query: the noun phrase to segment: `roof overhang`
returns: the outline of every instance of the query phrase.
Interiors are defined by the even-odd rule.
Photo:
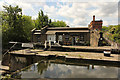
[[[42,33],[33,33],[36,35],[40,35]]]
[[[87,30],[54,30],[56,31],[52,30],[48,30],[46,33],[46,34],[50,34],[63,33],[86,33],[87,31],[87,33],[91,31]]]

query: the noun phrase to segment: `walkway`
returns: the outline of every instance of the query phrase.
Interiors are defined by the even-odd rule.
[[[68,52],[54,51],[45,51],[38,49],[33,49],[35,50],[31,49],[26,49],[22,50],[14,51],[10,52],[11,54],[24,55],[30,55],[45,56],[53,55],[60,56],[65,56],[67,58],[74,58],[89,59],[101,60],[112,61],[119,61],[118,58],[119,55],[117,54],[111,54],[111,56],[109,57],[104,56],[104,54],[102,53],[88,52]]]

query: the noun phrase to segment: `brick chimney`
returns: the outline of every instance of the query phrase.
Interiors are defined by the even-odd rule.
[[[93,23],[95,20],[95,15],[93,15]]]

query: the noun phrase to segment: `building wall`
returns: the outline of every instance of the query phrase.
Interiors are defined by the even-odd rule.
[[[37,40],[37,35],[33,35],[33,42],[35,42],[36,44]]]
[[[96,22],[95,18],[95,14],[93,17],[93,22],[92,20],[88,26],[90,30],[96,30],[101,31],[102,30],[102,26],[103,22],[102,20],[97,20]]]
[[[66,45],[83,45],[90,44],[90,33],[89,32],[85,32],[83,33],[71,33],[67,34],[63,33],[64,34],[57,34],[57,38],[56,36],[57,40],[56,38],[57,42],[59,40],[59,36],[61,35],[62,37],[62,41],[60,41],[61,44]],[[83,37],[83,38],[82,39],[82,37]]]
[[[50,39],[52,42],[56,41],[56,35],[54,34],[49,34],[48,33],[47,38],[48,43]]]
[[[91,22],[89,26],[90,26],[90,30],[96,30],[94,29],[98,30],[102,30],[102,21],[97,21],[99,22]]]
[[[47,40],[47,35],[45,34],[41,34],[43,35],[33,35],[33,42],[37,43],[38,42],[39,42],[43,44],[44,44],[45,40]]]
[[[90,34],[90,46],[97,47],[98,45],[99,40],[100,36],[100,34],[99,33],[95,31],[91,31]]]
[[[32,30],[33,39],[31,41],[35,42],[39,42],[44,43],[46,39],[48,42],[50,37],[51,37],[51,40],[54,41],[58,42],[59,41],[59,37],[60,35],[62,36],[62,40],[60,40],[61,44],[67,45],[71,44],[69,45],[73,45],[75,43],[73,42],[78,43],[84,43],[82,44],[90,43],[91,46],[98,46],[98,42],[100,34],[94,33],[92,33],[92,31],[96,31],[96,30],[100,31],[102,30],[102,26],[103,22],[102,20],[97,20],[96,22],[95,18],[95,14],[93,17],[93,19],[89,25],[89,29],[87,28],[67,28],[69,27],[65,28],[60,27],[62,28],[50,28],[47,26],[46,26],[40,30],[35,30],[37,29]],[[55,31],[56,34],[52,35],[47,34],[49,33],[46,34],[46,33],[48,30],[52,30]],[[86,30],[90,30],[90,32],[85,32],[81,33],[83,32],[78,32],[78,34],[76,30]],[[70,30],[75,30],[74,32],[68,32],[70,31],[66,32],[59,32],[59,30],[67,30],[65,31]],[[38,35],[33,34],[35,33]],[[58,32],[56,31],[57,29],[58,31]]]
[[[46,34],[42,34],[41,37],[41,43],[44,44],[47,39],[47,35]]]

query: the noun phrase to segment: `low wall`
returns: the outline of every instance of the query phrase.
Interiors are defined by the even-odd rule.
[[[56,46],[52,45],[54,46],[50,46],[52,47],[47,49],[50,51],[71,51],[69,52],[74,51],[87,52],[96,52],[103,53],[103,51],[107,50],[111,50],[111,53],[115,54],[119,54],[120,53],[120,49],[110,49],[112,48],[108,49],[103,49],[89,48],[75,48],[77,47],[72,48],[68,46],[69,47]],[[36,45],[36,48],[44,49],[44,45]],[[48,45],[48,47],[49,47],[49,46]]]

